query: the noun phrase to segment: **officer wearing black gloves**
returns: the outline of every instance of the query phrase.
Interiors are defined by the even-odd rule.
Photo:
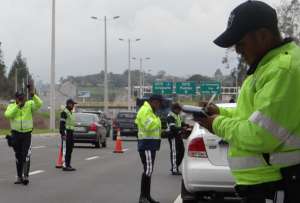
[[[71,161],[71,157],[73,149],[74,144],[73,141],[73,133],[74,129],[75,121],[74,115],[72,111],[74,109],[74,105],[77,104],[76,102],[71,99],[68,99],[66,103],[66,107],[64,109],[61,113],[60,122],[60,132],[62,140],[62,147],[64,160],[63,167],[63,171],[73,171],[77,170],[70,165]]]
[[[29,181],[30,160],[31,152],[31,133],[33,129],[33,113],[37,111],[42,105],[42,101],[34,92],[33,82],[28,85],[29,94],[31,99],[26,101],[26,95],[22,92],[17,92],[15,95],[15,102],[9,105],[8,106],[5,112],[5,117],[10,120],[11,132],[12,136],[8,137],[8,144],[12,146],[15,152],[17,173],[17,180],[14,184],[21,184],[28,185]]]
[[[177,103],[174,103],[171,108],[171,112],[168,114],[167,119],[168,130],[167,131],[170,147],[171,173],[173,175],[181,175],[179,168],[183,159],[185,150],[184,147],[183,139],[181,135],[181,131],[185,125],[181,118],[180,114],[182,110],[181,106]]]

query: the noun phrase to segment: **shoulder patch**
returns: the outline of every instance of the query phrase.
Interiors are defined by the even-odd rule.
[[[291,65],[292,57],[288,52],[285,53],[280,55],[279,62],[279,68],[284,69],[289,69]]]

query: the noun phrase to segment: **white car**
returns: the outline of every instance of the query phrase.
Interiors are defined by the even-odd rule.
[[[201,127],[198,123],[194,123],[194,126],[190,136],[187,140],[185,154],[182,166],[182,174],[183,178],[181,192],[183,203],[191,203],[203,200],[214,200],[214,202],[223,202],[225,197],[228,198],[235,198],[234,187],[234,180],[231,174],[228,166],[227,155],[228,144],[220,138]],[[218,104],[218,106],[231,108],[237,105],[233,103],[228,103],[224,104]],[[199,107],[188,106],[188,109],[199,109]]]

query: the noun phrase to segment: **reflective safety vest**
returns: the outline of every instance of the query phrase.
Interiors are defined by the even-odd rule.
[[[65,107],[64,111],[67,115],[66,121],[66,125],[64,126],[66,126],[66,130],[74,130],[75,126],[75,117],[73,113],[71,112],[66,108]]]
[[[229,143],[228,161],[233,175],[238,185],[251,185],[280,180],[281,178],[280,168],[298,164],[300,164],[300,96],[299,92],[300,86],[300,49],[294,42],[290,42],[272,50],[265,55],[258,65],[256,71],[244,81],[237,103],[236,109],[228,109],[220,108],[220,115],[213,121],[213,130],[215,134],[221,137]]]
[[[180,115],[178,113],[178,115],[171,111],[168,115],[168,117],[173,117],[175,119],[175,123],[168,123],[168,129],[166,130],[170,130],[170,127],[173,126],[177,127],[178,128],[182,127],[182,119]]]
[[[138,112],[135,122],[137,124],[138,128],[138,139],[141,140],[160,140],[161,136],[161,121],[159,117],[155,115],[152,109],[152,108],[148,102],[144,102],[144,104]]]
[[[23,133],[29,132],[33,130],[33,120],[32,116],[34,112],[35,112],[42,106],[42,102],[40,98],[38,96],[34,95],[32,99],[25,102],[24,106],[21,108],[15,103],[9,104],[4,114],[6,118],[10,120],[11,131],[12,130]]]

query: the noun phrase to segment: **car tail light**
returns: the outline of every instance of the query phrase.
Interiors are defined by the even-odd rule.
[[[193,139],[190,143],[188,147],[188,155],[191,157],[203,158],[207,158],[208,157],[207,154],[203,138],[202,137],[198,137],[198,138]]]
[[[89,131],[95,131],[96,133],[97,129],[97,125],[94,123],[92,123],[89,127]]]

